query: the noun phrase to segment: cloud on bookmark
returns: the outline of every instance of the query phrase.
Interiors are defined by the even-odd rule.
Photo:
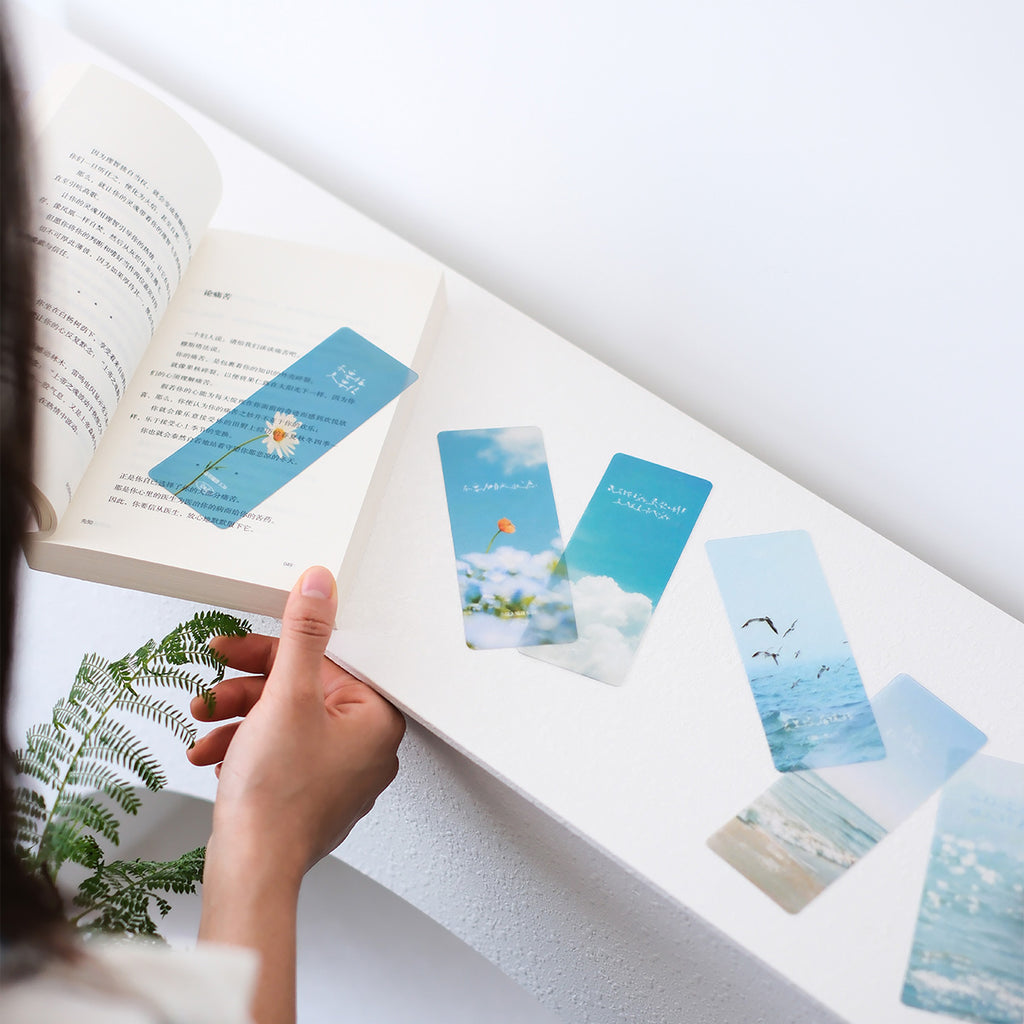
[[[522,427],[483,431],[478,433],[491,437],[491,444],[479,452],[479,458],[487,461],[501,464],[505,475],[547,464],[541,432],[534,427]]]
[[[545,649],[539,656],[569,670],[609,683],[621,683],[627,674],[640,639],[653,613],[652,601],[645,594],[624,591],[610,576],[586,576],[572,583],[572,594],[579,639],[574,643]]]

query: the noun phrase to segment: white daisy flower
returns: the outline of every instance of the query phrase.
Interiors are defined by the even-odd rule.
[[[266,433],[261,439],[266,446],[269,454],[277,454],[279,458],[292,455],[298,442],[297,430],[302,424],[291,414],[278,411],[274,414],[274,422],[266,421]]]

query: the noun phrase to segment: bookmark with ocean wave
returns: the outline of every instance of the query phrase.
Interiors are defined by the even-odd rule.
[[[979,754],[945,786],[939,804],[929,862],[902,997],[904,1003],[927,1011],[990,1024],[1019,1024],[1024,1018],[1024,765]]]
[[[888,756],[881,760],[787,773],[707,840],[708,846],[786,911],[797,913],[902,822],[987,741],[983,733],[907,675],[898,675],[871,702]]]

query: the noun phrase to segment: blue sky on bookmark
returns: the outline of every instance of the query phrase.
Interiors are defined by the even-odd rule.
[[[568,580],[560,563],[562,544],[542,433],[536,426],[441,431],[438,442],[456,560],[456,569],[466,643],[472,650],[565,643],[576,638],[576,626]]]
[[[230,527],[291,480],[396,397],[417,379],[416,373],[355,332],[342,327],[151,470],[150,477],[220,529]]]

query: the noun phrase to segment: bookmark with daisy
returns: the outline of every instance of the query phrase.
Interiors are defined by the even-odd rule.
[[[395,398],[417,379],[415,373],[353,330],[342,327],[154,467],[150,477],[214,525],[223,528],[232,526]]]

